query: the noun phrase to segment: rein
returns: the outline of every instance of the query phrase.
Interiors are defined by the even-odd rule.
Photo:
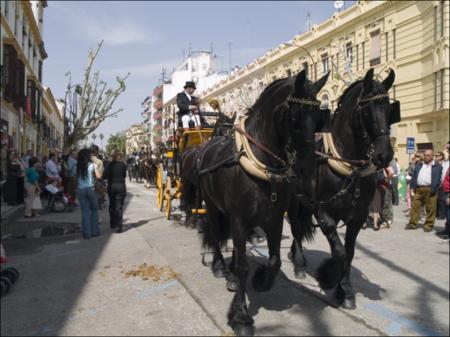
[[[335,160],[335,161],[347,163],[354,166],[365,166],[370,164],[370,161],[368,160],[354,160],[342,158],[335,157],[324,153],[319,151],[315,151],[316,155],[318,155],[323,158],[325,158],[331,160]]]

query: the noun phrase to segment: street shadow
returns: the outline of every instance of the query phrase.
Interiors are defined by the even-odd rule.
[[[437,321],[433,314],[422,315],[423,312],[431,313],[433,312],[432,307],[434,309],[433,296],[438,296],[448,302],[449,298],[449,290],[438,286],[434,284],[418,274],[415,273],[400,266],[392,260],[385,259],[377,253],[358,243],[356,243],[357,249],[368,255],[372,259],[384,265],[393,271],[401,274],[414,281],[419,286],[415,294],[415,300],[418,314],[414,319],[428,326],[442,331],[446,331],[447,335],[449,330],[448,323],[443,325],[442,322]]]
[[[17,268],[20,274],[19,278],[11,289],[7,296],[2,296],[1,315],[1,335],[17,335],[22,336],[45,335],[60,335],[64,333],[64,328],[73,315],[73,311],[97,267],[101,256],[103,255],[112,235],[117,235],[110,228],[107,200],[105,207],[99,213],[101,219],[100,226],[101,235],[87,240],[83,239],[79,230],[68,233],[60,229],[64,226],[59,220],[46,219],[42,215],[43,226],[52,226],[56,228],[40,228],[39,237],[28,237],[20,239],[3,240],[3,244],[8,258],[8,264]],[[125,214],[136,198],[132,193],[127,192],[123,210]],[[79,219],[69,218],[75,227],[81,227],[81,214],[68,213],[67,217],[79,217]],[[135,228],[148,223],[151,219],[126,224],[127,229]],[[144,199],[144,194],[135,189],[136,194]],[[33,231],[39,230],[38,225],[31,226]],[[89,334],[88,330],[83,332]],[[44,223],[48,220],[49,224]]]
[[[288,310],[296,315],[300,316],[307,320],[314,334],[324,336],[333,334],[326,321],[324,321],[321,314],[325,308],[330,307],[326,301],[318,299],[310,290],[303,287],[297,283],[290,280],[284,272],[280,270],[271,289],[266,292],[257,292],[253,287],[252,282],[253,276],[257,268],[268,263],[265,257],[249,256],[248,261],[250,270],[247,282],[248,310],[250,315],[254,318],[261,313],[261,310],[282,312]],[[258,324],[255,324],[255,335],[258,335],[258,331],[264,332],[264,335],[286,335],[286,325],[278,324],[265,324],[261,318],[258,318]],[[227,264],[231,261],[230,257],[225,259]]]
[[[363,272],[353,265],[352,265],[350,273],[350,277],[355,295],[359,293],[360,294],[369,299],[374,301],[382,299],[383,294],[385,294],[386,290],[377,284],[371,282],[368,278]],[[322,262],[332,256],[328,253],[317,250],[304,249],[304,255],[307,262],[306,273],[317,280],[317,271],[320,266]],[[335,289],[331,289],[333,290],[327,291],[328,294],[332,294]]]

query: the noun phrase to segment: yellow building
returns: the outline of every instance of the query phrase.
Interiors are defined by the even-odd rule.
[[[373,67],[379,79],[383,79],[391,68],[395,70],[396,80],[390,92],[391,96],[401,101],[402,121],[392,127],[392,133],[396,154],[402,167],[407,167],[406,137],[415,137],[418,150],[433,146],[435,150],[442,150],[449,137],[449,1],[360,1],[344,11],[336,14],[321,24],[312,26],[311,30],[304,34],[295,36],[291,41],[281,44],[246,66],[231,73],[228,77],[200,95],[204,101],[211,97],[215,97],[221,100],[224,111],[231,113],[235,111],[242,112],[253,103],[266,86],[277,79],[297,74],[302,69],[307,69],[310,79],[316,80],[328,71],[332,71],[330,78],[318,96],[322,100],[328,100],[330,108],[335,109],[338,98],[349,83],[363,77],[368,68]]]
[[[48,5],[46,1],[9,1],[1,0],[1,25],[0,62],[2,69],[1,104],[1,129],[2,151],[6,149],[14,149],[20,152],[30,150],[35,154],[42,154],[40,139],[42,115],[41,111],[43,92],[42,79],[43,61],[47,56],[42,38],[44,8]]]

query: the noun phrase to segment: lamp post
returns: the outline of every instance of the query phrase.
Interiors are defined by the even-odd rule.
[[[286,45],[300,48],[306,52],[310,59],[311,59],[314,70],[314,80],[317,80],[317,70],[316,63],[314,60],[314,59],[307,49],[302,46],[296,44],[290,41],[284,43],[286,44]]]

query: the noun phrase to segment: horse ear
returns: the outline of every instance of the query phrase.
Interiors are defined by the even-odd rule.
[[[394,82],[395,78],[395,72],[391,67],[389,74],[384,80],[382,83],[381,83],[386,92],[388,92]]]
[[[317,94],[322,88],[325,84],[330,74],[330,72],[326,72],[328,73],[326,74],[316,82],[313,85],[313,89],[314,95],[318,95]]]
[[[295,83],[295,92],[298,93],[302,92],[307,79],[306,73],[305,70],[303,70],[296,76]]]
[[[367,72],[365,76],[363,81],[364,87],[364,93],[368,93],[372,91],[373,87],[373,81],[374,69],[372,68],[370,68]]]

